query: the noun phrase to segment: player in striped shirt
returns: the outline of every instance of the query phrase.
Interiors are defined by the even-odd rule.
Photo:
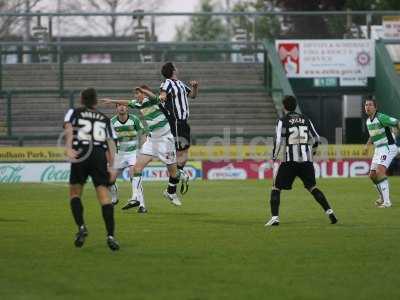
[[[135,206],[139,206],[138,212],[143,213],[147,212],[142,194],[142,192],[136,192],[136,189],[140,187],[141,178],[135,178],[133,175],[133,167],[136,162],[136,157],[137,151],[141,144],[143,144],[145,136],[144,134],[144,126],[137,116],[128,113],[128,107],[124,105],[118,104],[116,106],[117,115],[111,118],[111,123],[117,135],[117,148],[118,152],[115,157],[113,170],[111,170],[110,182],[114,184],[109,188],[112,196],[112,201],[114,205],[118,203],[118,191],[117,186],[115,183],[117,177],[122,173],[125,168],[129,168],[129,174],[131,179],[132,189],[132,194],[127,206],[122,209],[130,208]]]
[[[188,159],[189,150],[191,143],[191,130],[188,122],[189,116],[189,103],[188,98],[196,98],[198,94],[198,81],[191,80],[188,85],[178,79],[178,70],[172,62],[167,62],[162,66],[161,73],[165,79],[160,88],[160,97],[163,101],[162,108],[167,117],[171,127],[171,131],[175,139],[175,145],[177,153],[177,162],[182,182],[181,193],[187,193],[189,176],[184,171],[184,167]]]
[[[180,206],[182,203],[176,193],[176,188],[179,181],[179,174],[176,161],[176,153],[173,134],[172,135],[169,123],[164,114],[161,110],[159,105],[161,100],[151,92],[148,86],[144,85],[140,87],[135,88],[135,100],[122,100],[100,99],[106,103],[117,103],[138,109],[142,113],[147,124],[149,133],[145,142],[139,152],[136,163],[134,167],[134,177],[137,178],[141,176],[144,168],[152,161],[153,157],[156,157],[166,164],[170,176],[168,186],[163,194],[173,205]],[[140,185],[136,190],[138,191],[142,189]]]
[[[295,111],[297,106],[297,101],[295,96],[284,96],[283,103],[285,115],[277,122],[275,139],[272,158],[273,162],[277,160],[281,148],[281,144],[284,143],[283,159],[277,172],[276,179],[274,175],[274,180],[270,198],[270,204],[272,217],[264,226],[275,226],[280,224],[279,216],[280,196],[281,190],[291,190],[295,178],[298,177],[302,180],[304,186],[310,193],[322,208],[333,224],[337,223],[337,219],[323,192],[316,186],[315,172],[312,157],[318,146],[319,142],[319,137],[311,121],[304,115]],[[309,146],[313,142],[313,147]]]
[[[364,105],[365,111],[368,116],[366,124],[370,137],[366,146],[373,144],[375,148],[370,171],[369,176],[374,184],[375,184],[379,194],[379,199],[375,202],[379,208],[388,208],[392,206],[389,193],[389,183],[386,174],[387,169],[398,153],[398,149],[395,143],[394,136],[391,129],[393,127],[400,129],[399,120],[384,114],[377,111],[376,101],[371,97],[367,97]]]

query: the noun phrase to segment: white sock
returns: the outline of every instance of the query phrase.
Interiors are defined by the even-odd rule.
[[[139,201],[141,206],[145,207],[144,197],[143,192],[142,181],[142,177],[140,176],[136,176],[132,178],[131,177],[132,189],[132,198],[130,199],[135,199]]]
[[[112,201],[112,203],[115,203],[117,201],[118,197],[118,188],[115,182],[113,185],[109,186],[109,190],[111,195]]]
[[[376,184],[376,186],[379,196],[380,199],[383,200],[382,192],[381,192],[379,184]]]
[[[388,205],[391,204],[389,193],[389,184],[387,179],[385,179],[385,180],[379,183],[379,188],[381,192],[383,201],[384,201],[384,205]]]

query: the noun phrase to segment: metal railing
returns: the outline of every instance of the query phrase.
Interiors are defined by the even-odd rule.
[[[13,99],[17,96],[40,94],[46,94],[50,96],[54,96],[55,99],[61,97],[64,101],[68,102],[68,107],[75,107],[81,90],[64,90],[62,96],[55,90],[49,90],[43,89],[34,91],[28,90],[0,91],[0,98],[5,99],[5,106],[4,115],[5,119],[4,124],[4,135],[1,135],[1,129],[0,132],[0,141],[15,141],[19,146],[23,146],[26,141],[38,140],[49,141],[57,141],[60,133],[50,134],[43,134],[39,132],[36,134],[15,134],[13,128],[14,121],[13,112]],[[257,87],[243,87],[202,88],[201,92],[202,94],[235,93],[264,93],[269,91],[264,86]],[[96,90],[100,96],[127,95],[131,94],[131,90],[127,89],[115,89],[109,90],[100,88]],[[197,140],[206,139],[213,137],[223,137],[223,132],[219,135],[199,134],[191,136],[195,145]],[[231,133],[230,138],[242,137],[247,138],[260,137],[260,135],[244,134],[239,134]],[[264,137],[269,137],[268,132]],[[274,92],[280,92],[276,88]]]
[[[47,29],[49,41],[56,40],[60,41],[68,36],[98,36],[116,38],[120,36],[135,37],[135,27],[140,28],[149,33],[149,41],[158,41],[157,37],[165,36],[165,24],[173,18],[213,18],[225,27],[225,38],[232,41],[235,36],[236,29],[240,28],[246,30],[248,37],[248,41],[261,41],[267,38],[291,37],[296,38],[335,38],[348,38],[355,34],[360,34],[362,26],[366,27],[364,37],[369,38],[371,33],[371,26],[381,24],[383,16],[400,16],[400,11],[281,11],[277,9],[273,11],[241,12],[144,12],[135,11],[127,12],[64,12],[69,9],[65,7],[65,11],[59,12],[32,12],[28,13],[8,12],[0,12],[0,18],[14,18],[30,24],[31,28]],[[112,18],[116,21],[112,29],[108,28],[96,29],[84,25],[97,20],[104,25],[106,18]],[[129,28],[122,30],[116,24],[129,24]],[[26,36],[23,40],[31,40]],[[309,24],[313,26],[300,26]],[[133,18],[137,21],[132,23]]]

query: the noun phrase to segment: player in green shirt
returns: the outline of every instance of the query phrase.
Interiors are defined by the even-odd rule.
[[[144,133],[144,126],[137,116],[128,113],[128,106],[117,104],[116,107],[117,114],[111,118],[111,123],[117,136],[117,148],[118,152],[115,156],[114,167],[110,172],[111,175],[110,182],[114,183],[110,188],[112,199],[114,205],[118,203],[118,189],[115,182],[117,177],[127,168],[129,168],[129,175],[131,179],[132,187],[132,193],[131,197],[128,201],[128,203],[133,203],[137,206],[139,206],[138,212],[143,213],[147,212],[145,206],[144,199],[141,192],[136,192],[136,187],[139,186],[139,181],[142,179],[133,177],[134,171],[133,169],[136,162],[137,151],[143,143],[146,137]]]
[[[99,99],[106,103],[116,103],[129,106],[138,109],[143,115],[148,126],[149,134],[138,155],[136,163],[134,167],[134,177],[136,178],[141,176],[143,170],[152,160],[155,157],[159,159],[166,164],[170,176],[168,186],[164,193],[165,198],[169,200],[173,205],[180,206],[181,202],[176,193],[176,188],[179,181],[179,173],[177,168],[175,144],[168,121],[159,106],[161,99],[152,93],[148,86],[143,85],[140,87],[135,88],[135,100],[123,100]],[[136,190],[140,190],[141,187],[137,187]]]
[[[366,147],[373,144],[375,148],[370,171],[369,176],[376,186],[380,196],[376,203],[379,208],[387,208],[392,206],[389,194],[389,183],[386,174],[387,169],[398,153],[398,149],[395,143],[395,140],[391,128],[395,128],[400,129],[399,120],[384,114],[377,111],[376,101],[372,97],[368,97],[365,101],[364,107],[365,111],[368,116],[366,124],[370,137],[367,143]]]

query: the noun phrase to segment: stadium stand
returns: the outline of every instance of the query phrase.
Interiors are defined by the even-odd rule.
[[[277,113],[272,100],[263,89],[264,75],[263,64],[253,63],[192,63],[179,63],[180,79],[185,80],[197,79],[200,83],[202,89],[208,92],[200,92],[199,97],[191,102],[191,122],[194,137],[199,141],[203,138],[223,134],[224,128],[229,128],[232,134],[238,133],[243,136],[271,136]],[[14,65],[5,65],[3,69],[3,90],[22,91],[32,91],[32,93],[17,93],[12,95],[12,136],[37,136],[40,142],[40,136],[59,134],[62,124],[63,115],[70,105],[68,96],[61,97],[57,94],[59,85],[58,70],[58,64],[18,64]],[[107,90],[107,94],[101,91],[99,96],[128,97],[133,87],[145,83],[149,84],[153,89],[158,89],[161,81],[160,71],[161,63],[123,63],[101,64],[79,64],[65,63],[64,68],[64,91],[75,91],[74,98],[76,105],[79,95],[78,91],[85,87],[92,86],[102,90]],[[35,144],[39,142],[34,139],[29,139],[23,144]],[[54,90],[53,94],[40,92],[43,90]],[[107,113],[111,114],[113,109],[104,109]],[[54,145],[54,139],[47,142]],[[244,91],[250,89],[254,89],[254,92]]]

